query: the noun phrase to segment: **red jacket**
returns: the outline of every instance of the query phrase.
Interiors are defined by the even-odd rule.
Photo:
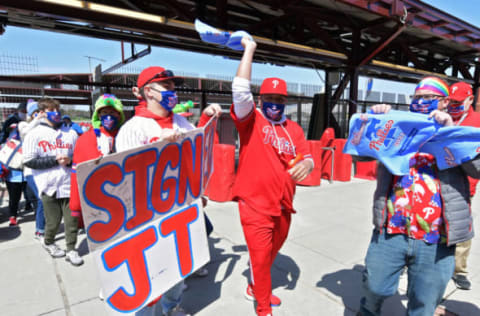
[[[294,213],[293,204],[293,199],[296,184],[288,172],[288,163],[295,158],[294,153],[301,154],[306,158],[311,157],[308,144],[305,138],[302,128],[296,123],[288,119],[281,124],[272,125],[256,108],[246,117],[239,121],[231,106],[231,113],[238,131],[240,139],[240,155],[237,174],[233,190],[234,199],[245,201],[251,207],[259,212],[272,216],[280,216],[283,209]]]
[[[473,107],[470,107],[465,118],[464,119],[460,124],[460,126],[469,126],[476,127],[480,128],[480,113],[474,111]],[[475,195],[476,191],[476,187],[479,180],[469,177],[468,178],[470,186],[470,196],[472,197]]]
[[[70,195],[70,208],[73,216],[81,217],[81,206],[76,174],[76,165],[86,161],[101,157],[102,155],[97,143],[97,137],[94,129],[90,129],[79,137],[77,141],[75,146],[74,151],[72,162],[72,167]],[[116,136],[117,131],[110,133],[102,127],[100,129],[101,133],[114,137]]]

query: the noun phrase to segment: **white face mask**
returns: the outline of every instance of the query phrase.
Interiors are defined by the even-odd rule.
[[[20,112],[18,112],[18,115],[21,120],[26,120],[26,113]]]

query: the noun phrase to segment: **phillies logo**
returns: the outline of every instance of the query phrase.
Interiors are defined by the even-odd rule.
[[[115,122],[112,118],[111,116],[107,116],[104,120],[103,123],[104,127],[108,130],[112,129],[114,126]]]
[[[271,126],[264,126],[263,130],[262,130],[265,135],[264,140],[263,139],[264,144],[270,144],[275,148],[279,149],[279,151],[288,154],[293,155],[293,144],[292,144],[283,137],[279,137],[277,138],[275,133]]]
[[[274,90],[279,84],[279,81],[278,80],[273,80],[272,82]]]
[[[178,102],[178,100],[177,96],[169,96],[168,99],[168,107],[172,109],[175,107]]]
[[[452,88],[452,94],[454,94],[458,88],[459,87],[455,86]]]

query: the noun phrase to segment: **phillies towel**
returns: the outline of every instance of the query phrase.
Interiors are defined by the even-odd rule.
[[[234,50],[238,50],[240,51],[244,49],[241,43],[242,37],[246,36],[253,40],[251,36],[247,32],[243,31],[237,31],[232,33],[219,30],[197,19],[195,21],[195,29],[199,34],[202,41],[209,43],[228,47]]]
[[[449,127],[443,127],[438,130],[435,136],[420,148],[421,152],[429,153],[435,156],[439,170],[441,170],[457,166],[474,158],[480,153],[480,129],[475,127],[463,126],[453,126]]]
[[[441,125],[437,123],[431,118],[424,114],[415,113],[391,110],[386,114],[354,114],[350,122],[350,135],[344,148],[343,152],[352,155],[372,157],[382,162],[392,174],[399,175],[404,175],[409,173],[409,160],[420,148],[423,145],[434,136]]]

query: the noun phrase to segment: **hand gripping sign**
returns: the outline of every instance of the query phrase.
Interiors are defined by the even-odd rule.
[[[83,215],[89,247],[95,257],[105,299],[112,314],[128,314],[139,310],[184,278],[209,261],[208,246],[201,200],[201,196],[213,171],[213,158],[212,153],[216,119],[212,119],[205,127],[186,132],[183,138],[174,143],[158,142],[83,163],[77,166],[77,175]]]

